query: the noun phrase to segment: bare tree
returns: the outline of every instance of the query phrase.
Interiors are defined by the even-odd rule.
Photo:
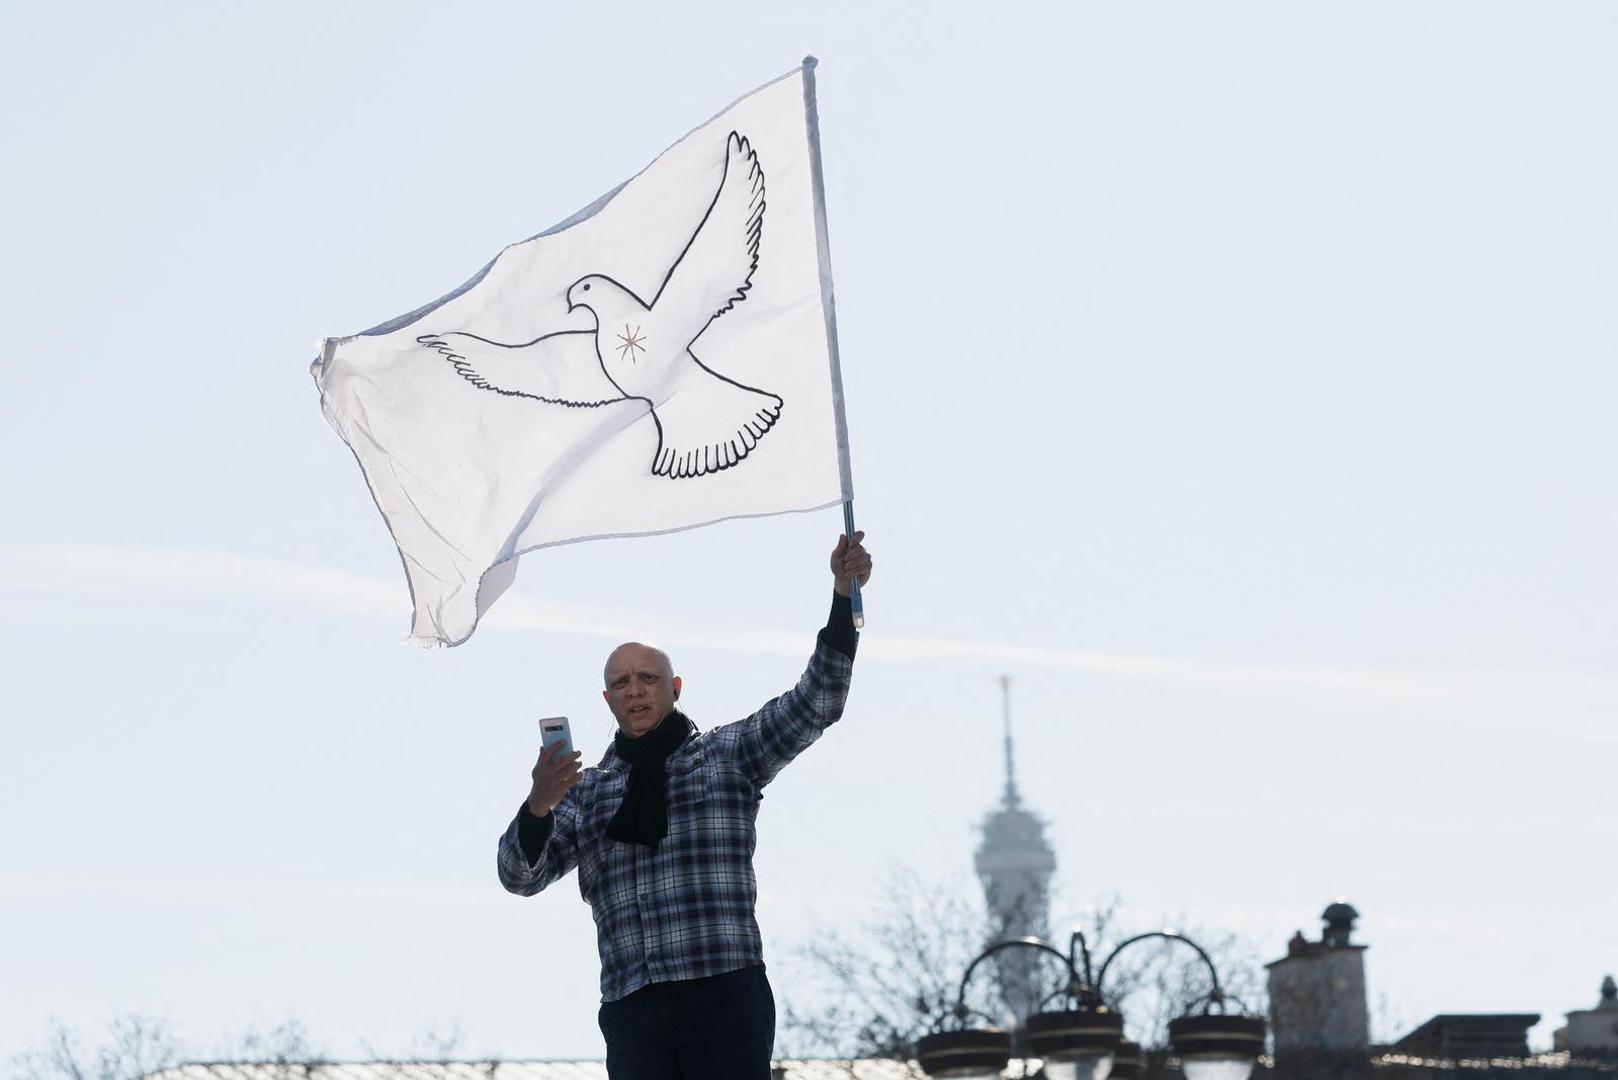
[[[988,937],[991,924],[976,889],[928,884],[908,870],[896,870],[883,879],[881,900],[869,922],[860,926],[822,931],[795,952],[791,959],[790,995],[783,1005],[781,1044],[791,1056],[908,1059],[915,1038],[942,1027],[956,1008],[962,973]],[[1004,1011],[990,970],[968,988],[967,1007],[999,1020]]]
[[[168,1021],[131,1013],[111,1020],[100,1046],[86,1048],[81,1036],[54,1020],[40,1046],[13,1059],[11,1075],[18,1080],[137,1080],[187,1061],[249,1061],[271,1067],[270,1077],[291,1079],[303,1077],[325,1059],[311,1043],[300,1022],[291,1019],[264,1033],[253,1027],[211,1051],[181,1042]]]
[[[222,1060],[249,1061],[268,1067],[268,1076],[273,1080],[304,1080],[312,1070],[327,1059],[322,1051],[311,1042],[301,1021],[289,1018],[265,1033],[251,1027],[241,1035],[235,1045],[226,1048]]]
[[[978,889],[962,884],[929,883],[903,869],[888,875],[871,919],[862,926],[821,932],[792,955],[791,993],[783,1007],[782,1044],[795,1056],[909,1059],[916,1038],[953,1022],[963,972],[989,939],[992,925]],[[1205,965],[1183,942],[1145,941],[1129,947],[1108,970],[1103,991],[1111,1004],[1123,1006],[1130,1036],[1147,1047],[1166,1046],[1168,1021],[1205,1001],[1213,988]],[[1234,935],[1186,930],[1212,957],[1226,993],[1249,1011],[1260,1012],[1266,1007],[1257,952]],[[1114,946],[1152,925],[1127,927],[1115,898],[1099,905],[1079,920],[1097,964]],[[965,1003],[969,1011],[1007,1028],[1011,1017],[993,965],[984,964],[967,989]],[[1039,971],[1048,974],[1048,1008],[1060,1008],[1067,980],[1063,964],[1049,957]],[[1066,938],[1055,943],[1065,951]]]
[[[455,1022],[446,1031],[435,1024],[429,1026],[413,1041],[412,1048],[413,1052],[423,1059],[444,1062],[453,1060],[461,1052],[464,1041],[464,1033],[459,1023]]]
[[[1412,1028],[1403,1011],[1390,998],[1386,990],[1377,994],[1369,1019],[1369,1029],[1370,1041],[1373,1046],[1391,1044]]]
[[[79,1036],[57,1021],[52,1021],[48,1034],[39,1047],[13,1058],[12,1075],[18,1080],[133,1080],[176,1064],[181,1058],[181,1050],[169,1025],[160,1019],[131,1015],[114,1019],[108,1026],[105,1040],[100,1046],[86,1050]]]

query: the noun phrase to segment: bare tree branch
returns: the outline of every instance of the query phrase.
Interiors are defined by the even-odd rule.
[[[978,890],[965,883],[928,883],[904,869],[886,877],[871,920],[862,926],[822,932],[793,954],[792,994],[783,1011],[783,1045],[793,1046],[793,1056],[908,1059],[916,1038],[952,1022],[962,973],[989,940],[992,924]],[[1103,991],[1110,1003],[1123,1006],[1129,1036],[1147,1047],[1166,1047],[1168,1022],[1207,1001],[1213,986],[1201,959],[1182,943],[1150,939],[1130,946],[1109,969]],[[1211,955],[1226,993],[1246,1009],[1260,1014],[1267,1005],[1258,951],[1236,936],[1193,928],[1186,932]],[[1112,896],[1078,919],[1097,964],[1120,942],[1153,926],[1125,928],[1118,899]],[[984,963],[968,988],[967,1008],[1005,1027],[1011,1019],[997,967]],[[1051,991],[1066,986],[1065,970],[1059,962],[1046,957]],[[1054,943],[1065,952],[1066,938]],[[1061,1008],[1058,997],[1046,1007]]]
[[[166,1022],[154,1018],[131,1015],[116,1019],[109,1025],[105,1042],[93,1051],[85,1050],[78,1036],[54,1019],[40,1048],[17,1056],[12,1063],[12,1075],[19,1080],[133,1080],[176,1064],[182,1052]]]

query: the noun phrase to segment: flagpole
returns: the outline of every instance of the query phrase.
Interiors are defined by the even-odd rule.
[[[852,500],[853,486],[837,331],[820,145],[815,73],[818,60],[812,55],[805,57],[802,65],[806,124],[813,194],[820,283],[827,339],[844,514],[844,531],[852,540],[855,530]],[[858,629],[864,626],[863,602],[858,580],[852,579],[850,586],[853,625]]]

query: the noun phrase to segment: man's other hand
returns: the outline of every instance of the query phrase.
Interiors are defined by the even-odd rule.
[[[582,777],[580,762],[582,755],[578,752],[562,753],[563,743],[554,743],[543,749],[532,771],[532,785],[527,804],[529,812],[535,817],[543,817],[549,814],[565,795]]]
[[[838,595],[846,597],[851,595],[851,582],[857,579],[862,588],[869,581],[872,567],[872,559],[863,544],[864,531],[856,531],[852,537],[841,535],[831,556],[830,567],[834,577],[834,588]]]

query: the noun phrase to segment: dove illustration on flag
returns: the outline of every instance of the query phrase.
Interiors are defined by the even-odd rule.
[[[312,370],[327,420],[353,451],[401,555],[413,602],[412,641],[459,645],[514,578],[517,556],[537,548],[591,539],[672,532],[734,518],[824,508],[852,498],[839,375],[810,57],[803,66],[749,94],[663,152],[646,169],[551,229],[508,247],[464,285],[433,303],[358,335],[326,339]]]

